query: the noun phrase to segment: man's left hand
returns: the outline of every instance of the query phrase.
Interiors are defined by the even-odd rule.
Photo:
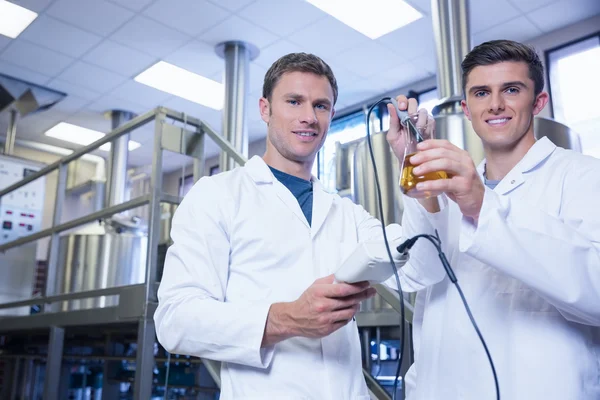
[[[419,143],[417,147],[418,151],[409,161],[416,166],[412,172],[418,176],[437,171],[445,171],[449,174],[449,178],[420,182],[417,186],[417,190],[430,192],[432,196],[446,193],[449,198],[457,203],[463,215],[470,218],[477,222],[484,198],[485,188],[477,172],[474,164],[469,154],[446,140],[432,139]]]

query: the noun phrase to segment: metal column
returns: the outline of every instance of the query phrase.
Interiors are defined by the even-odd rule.
[[[129,138],[129,134],[125,134],[114,140],[111,144],[108,166],[109,172],[107,176],[108,183],[106,191],[106,206],[111,206],[125,202],[126,198],[127,171]],[[107,113],[111,119],[111,129],[114,130],[135,117],[134,113],[118,110],[114,110]]]
[[[10,113],[9,122],[7,130],[6,139],[4,146],[4,155],[12,155],[14,151],[14,147],[16,138],[16,124],[18,115],[17,114],[17,110],[11,108]]]
[[[162,190],[162,163],[163,159],[162,148],[162,129],[165,118],[165,114],[161,112],[156,116],[155,124],[154,148],[151,181],[151,200],[149,206],[149,219],[147,265],[145,281],[145,314],[141,319],[138,326],[136,361],[136,370],[134,388],[134,400],[146,400],[151,398],[154,362],[155,327],[152,316],[148,317],[148,308],[150,304],[157,301],[154,283],[157,279],[158,248],[160,239],[160,228],[161,224],[160,201]]]
[[[463,99],[462,77],[461,62],[470,50],[470,33],[468,15],[468,0],[432,0],[432,18],[436,47],[438,74],[438,92],[441,99],[440,103],[436,108],[436,137],[443,139],[447,139],[457,146],[467,150],[477,165],[484,157],[481,141],[474,131],[470,122],[464,115],[460,104]]]
[[[451,98],[461,99],[463,94],[462,83],[461,63],[470,49],[470,36],[468,20],[468,7],[467,0],[432,0],[432,12],[433,24],[436,47],[438,72],[437,77],[438,84],[437,88],[440,98],[444,99]]]
[[[230,142],[239,152],[247,158],[248,154],[248,138],[246,122],[246,100],[248,92],[249,78],[249,62],[258,55],[258,49],[250,44],[239,41],[228,41],[217,45],[215,50],[225,61],[225,102],[223,112],[223,122],[222,129],[224,138]],[[235,161],[223,151],[220,157],[220,172],[230,170],[236,167]]]
[[[44,384],[44,391],[43,400],[58,400],[59,384],[61,369],[62,357],[64,341],[64,328],[56,327],[50,327],[50,335],[46,365]]]

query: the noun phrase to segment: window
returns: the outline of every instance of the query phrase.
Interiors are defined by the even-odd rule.
[[[598,74],[600,70],[600,33],[592,37],[552,50],[547,53],[547,59],[550,89],[554,119],[565,124],[579,134],[583,153],[600,158],[600,110],[596,97],[600,90],[600,78]]]

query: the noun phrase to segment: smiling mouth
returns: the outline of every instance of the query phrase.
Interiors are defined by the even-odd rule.
[[[315,132],[305,132],[299,131],[301,132],[295,131],[293,132],[294,134],[304,137],[310,137],[317,136],[317,133]]]
[[[504,118],[498,118],[490,119],[486,120],[486,123],[493,126],[499,126],[504,124],[511,120],[513,118],[506,117]]]

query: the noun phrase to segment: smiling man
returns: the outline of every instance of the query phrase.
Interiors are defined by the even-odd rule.
[[[367,283],[333,283],[333,275],[344,258],[358,243],[382,238],[381,224],[361,207],[337,195],[327,193],[311,172],[316,155],[324,142],[334,111],[338,88],[330,67],[318,57],[303,53],[285,55],[273,64],[266,74],[259,109],[267,128],[266,152],[263,157],[253,157],[242,167],[214,176],[200,179],[183,200],[174,217],[171,234],[174,244],[168,252],[158,295],[159,303],[155,316],[158,340],[168,351],[221,361],[221,400],[244,399],[294,400],[307,399],[366,400],[370,399],[362,371],[360,344],[356,322],[353,318],[361,301],[376,294]],[[389,239],[398,239],[390,230]]]
[[[419,183],[418,189],[440,195],[436,198],[416,200],[406,197],[403,227],[407,236],[439,230],[443,245],[491,353],[499,379],[501,398],[515,400],[600,399],[600,160],[557,147],[545,137],[538,140],[534,137],[534,118],[548,103],[548,94],[543,91],[543,66],[535,51],[524,44],[503,40],[484,43],[474,48],[462,63],[465,98],[462,108],[483,144],[486,158],[477,168],[467,152],[444,140],[430,140],[418,144],[419,152],[410,159],[418,175],[440,170],[448,171],[452,178]],[[414,322],[415,362],[406,377],[409,400],[451,399],[478,400],[495,398],[494,380],[484,350],[469,320],[458,295],[440,265],[423,261],[423,256],[432,251],[429,243],[417,243],[411,253],[410,269],[405,267],[404,279],[410,278],[406,287],[417,292]],[[402,131],[393,111],[388,140],[397,155],[403,155]],[[415,100],[400,96],[397,101],[416,109]]]

